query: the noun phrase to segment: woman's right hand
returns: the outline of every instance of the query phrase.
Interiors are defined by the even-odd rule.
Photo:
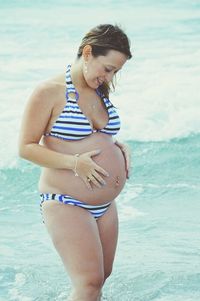
[[[76,172],[81,179],[83,180],[86,185],[88,189],[92,189],[92,184],[100,188],[106,184],[106,183],[99,173],[100,173],[104,176],[109,176],[109,174],[102,168],[93,161],[91,157],[98,155],[101,151],[99,150],[92,150],[94,151],[87,152],[82,154],[77,157]]]

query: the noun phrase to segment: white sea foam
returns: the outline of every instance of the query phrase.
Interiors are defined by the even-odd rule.
[[[111,95],[111,99],[119,109],[122,119],[121,138],[145,141],[163,141],[176,137],[183,137],[200,131],[199,116],[199,63],[200,51],[199,27],[200,7],[197,0],[153,1],[142,0],[126,1],[103,0],[99,3],[89,0],[87,7],[84,1],[72,1],[58,0],[40,1],[8,0],[1,3],[0,17],[1,35],[0,64],[2,84],[0,94],[0,137],[1,141],[0,154],[0,167],[16,167],[17,141],[22,113],[28,97],[38,82],[63,70],[65,65],[73,60],[75,51],[83,34],[92,26],[101,22],[113,22],[121,23],[131,38],[133,47],[133,59],[124,66],[115,94]],[[164,142],[156,145],[157,156],[152,163],[148,161],[152,153],[152,145],[147,143],[142,150],[137,148],[136,155],[142,165],[136,165],[137,183],[141,180],[142,184],[133,185],[128,181],[117,202],[119,210],[122,238],[120,247],[119,264],[112,277],[108,282],[107,299],[124,300],[149,300],[153,295],[156,301],[190,301],[199,300],[199,273],[198,256],[199,240],[198,195],[189,189],[199,189],[198,183],[188,173],[188,178],[175,177],[176,164],[170,160],[170,167],[169,181],[163,181],[161,169],[165,175],[165,166],[161,166],[163,161],[175,158],[176,149],[172,150],[174,156],[160,157]],[[30,301],[38,299],[50,300],[59,294],[58,300],[65,299],[69,286],[60,269],[60,262],[45,232],[41,225],[36,226],[36,222],[39,218],[33,207],[32,190],[27,184],[28,178],[15,178],[13,170],[6,169],[0,171],[1,178],[10,208],[16,205],[17,215],[11,208],[9,215],[5,203],[1,213],[7,223],[2,223],[3,243],[3,264],[6,268],[0,276],[3,289],[0,293],[6,295],[1,301]],[[170,189],[170,202],[163,200],[163,193]],[[177,192],[186,187],[188,193],[180,199]],[[20,220],[15,231],[8,231],[10,220],[12,228]],[[26,199],[26,194],[18,193],[24,188],[31,196]],[[39,254],[33,264],[30,254]],[[184,149],[183,158],[187,159],[187,150]],[[10,197],[13,192],[16,200],[10,201]],[[151,163],[155,166],[151,175]],[[146,193],[150,193],[151,199],[147,199]],[[136,226],[133,232],[132,219]],[[158,171],[155,165],[158,157]],[[161,193],[162,201],[159,197],[157,191]],[[191,278],[186,277],[191,271]],[[18,257],[22,251],[23,256]],[[196,160],[190,164],[196,164]]]
[[[139,185],[138,186],[134,186],[131,184],[127,183],[126,186],[126,187],[117,199],[117,205],[119,209],[119,217],[120,221],[125,221],[135,219],[135,218],[144,216],[146,213],[141,211],[137,209],[134,203],[134,199],[135,199],[143,192],[143,188]]]
[[[142,62],[136,62],[136,68],[134,68],[134,61],[131,62],[132,69],[129,76],[123,75],[121,79],[120,89],[121,89],[120,95],[117,95],[116,102],[120,109],[122,117],[123,125],[121,135],[129,139],[148,141],[152,140],[155,141],[167,140],[177,137],[184,137],[194,133],[200,133],[200,90],[198,87],[198,79],[197,72],[200,73],[200,67],[195,66],[195,62],[200,60],[200,50],[194,51],[194,56],[191,57],[193,50],[186,52],[180,52],[177,56],[176,49],[176,42],[173,43],[174,50],[169,48],[167,45],[169,53],[167,58],[163,57],[166,54],[161,52],[164,50],[160,47],[160,54],[157,49],[158,56],[148,57],[148,53],[143,53],[147,58]],[[174,60],[176,55],[177,61]]]
[[[200,132],[200,93],[198,76],[200,72],[200,65],[196,63],[200,58],[199,36],[193,21],[200,16],[200,11],[193,8],[194,2],[186,10],[181,7],[163,3],[157,6],[157,11],[146,3],[144,7],[140,7],[139,2],[135,1],[134,7],[129,6],[131,18],[120,13],[123,4],[120,0],[112,12],[104,11],[98,15],[91,13],[91,20],[79,19],[79,26],[74,24],[74,10],[78,14],[78,8],[75,4],[67,6],[63,3],[62,11],[59,6],[47,11],[43,5],[39,11],[34,5],[30,8],[22,3],[13,10],[5,6],[0,15],[5,22],[1,23],[3,29],[1,39],[5,47],[0,50],[1,58],[0,64],[3,87],[0,93],[0,108],[1,112],[0,125],[0,138],[2,142],[0,152],[1,166],[9,165],[17,155],[17,141],[22,114],[27,99],[38,82],[64,70],[64,65],[74,60],[77,47],[82,36],[94,24],[108,21],[121,23],[129,35],[132,42],[133,56],[132,60],[126,63],[122,71],[115,94],[111,95],[111,99],[119,109],[122,121],[122,127],[119,139],[131,139],[143,141],[157,141],[166,140],[176,137],[183,137]],[[81,6],[81,15],[84,15],[82,4]],[[10,23],[14,29],[11,33]],[[32,31],[27,25],[32,25]],[[13,18],[16,14],[21,17]],[[93,11],[92,5],[89,9]],[[47,34],[51,30],[51,35]]]
[[[29,297],[25,296],[22,295],[21,292],[20,288],[24,286],[26,283],[26,276],[22,273],[17,273],[14,280],[13,287],[11,289],[10,288],[8,293],[9,295],[9,300],[13,300],[18,301],[16,300],[23,301],[32,301],[33,299]]]
[[[184,188],[198,190],[200,189],[200,185],[191,184],[187,183],[175,183],[175,184],[173,183],[164,185],[160,184],[155,184],[150,183],[146,184],[143,184],[143,188],[145,189],[146,188],[152,188],[162,190],[166,188],[170,188],[175,189]]]
[[[119,218],[120,222],[136,219],[135,218],[141,217],[146,215],[146,213],[141,211],[136,208],[132,207],[134,206],[129,206],[125,205],[119,209]]]

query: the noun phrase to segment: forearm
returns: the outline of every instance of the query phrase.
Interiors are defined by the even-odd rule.
[[[41,166],[49,168],[66,169],[74,169],[75,163],[76,158],[72,155],[63,154],[46,148],[47,147],[34,143],[30,143],[20,148],[19,153],[20,157],[21,157],[32,162]]]

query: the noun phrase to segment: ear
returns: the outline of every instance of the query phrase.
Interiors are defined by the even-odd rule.
[[[85,61],[87,61],[92,54],[92,49],[91,45],[85,45],[82,51],[82,55],[83,55]]]

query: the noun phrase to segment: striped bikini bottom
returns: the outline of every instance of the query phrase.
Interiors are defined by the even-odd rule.
[[[97,219],[103,215],[108,209],[111,203],[111,202],[101,205],[89,205],[70,196],[69,195],[61,194],[42,193],[41,195],[40,193],[41,200],[40,207],[42,207],[43,202],[50,200],[56,200],[62,203],[69,205],[77,206],[85,209],[92,214],[92,216],[96,219]]]

